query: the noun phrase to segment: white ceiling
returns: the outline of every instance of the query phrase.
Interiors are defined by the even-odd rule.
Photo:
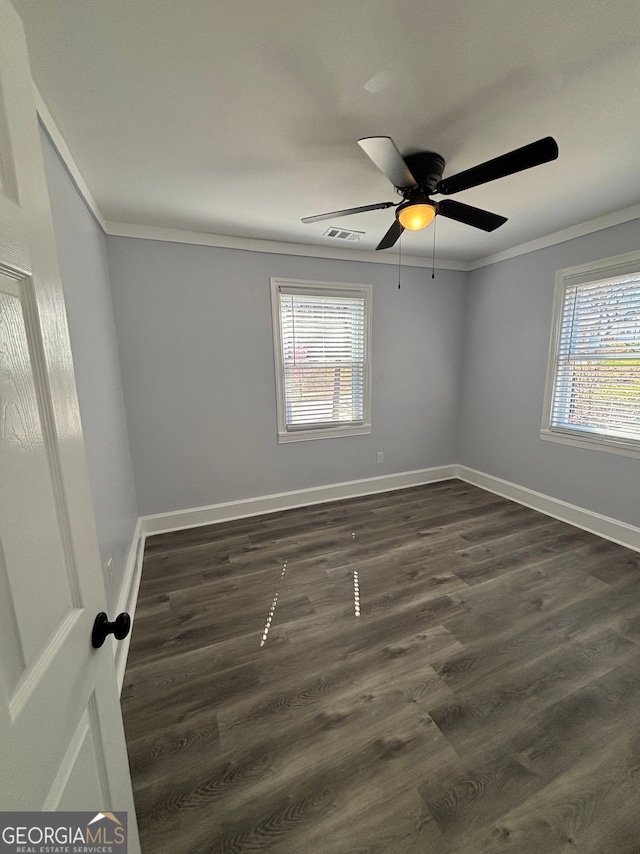
[[[457,195],[456,199],[509,217],[509,222],[491,235],[439,217],[437,257],[467,262],[640,202],[640,10],[635,0],[289,0],[13,0],[25,23],[35,82],[105,219],[117,222],[356,249],[373,249],[393,220],[393,211],[385,210],[309,225],[299,222],[302,216],[397,198],[392,187],[355,143],[367,135],[390,135],[403,153],[418,149],[438,151],[446,160],[445,177],[549,134],[558,139],[559,160]],[[432,229],[403,236],[402,254],[431,256]],[[322,236],[330,224],[367,232],[358,244],[337,243]]]

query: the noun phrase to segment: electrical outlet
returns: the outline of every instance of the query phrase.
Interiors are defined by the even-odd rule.
[[[376,457],[377,455],[377,464],[381,464],[383,461],[383,451],[378,451]]]

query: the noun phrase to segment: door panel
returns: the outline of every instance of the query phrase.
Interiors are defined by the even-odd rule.
[[[95,651],[90,641],[94,616],[105,609],[105,595],[94,521],[66,319],[24,39],[19,18],[7,0],[0,1],[0,685],[0,809],[128,811],[129,851],[139,852],[134,809],[111,643]]]
[[[47,406],[37,391],[24,320],[21,291],[25,284],[0,274],[0,472],[0,534],[11,597],[12,623],[19,628],[19,637],[11,640],[20,648],[23,671],[36,661],[69,609],[79,604],[72,597],[69,582],[71,570],[62,540],[49,462],[52,450],[46,448],[40,412]],[[48,566],[46,588],[35,595],[29,566]],[[23,534],[33,523],[37,519],[37,535],[27,538]]]
[[[108,789],[102,744],[95,739],[99,734],[99,727],[95,710],[95,697],[92,697],[73,735],[61,764],[57,775],[44,803],[44,810],[92,810],[96,803],[103,803],[108,797]]]
[[[11,80],[6,77],[11,72],[7,70],[0,79],[0,258],[13,269],[25,273],[30,272],[30,267],[22,212],[18,200],[17,184],[12,142],[7,115],[5,90],[9,90],[9,100],[13,94],[11,90]],[[3,40],[3,48],[8,50],[9,54],[3,63],[6,69],[20,66],[20,58],[16,64],[14,58],[15,54],[20,52],[20,45],[8,45],[6,36]]]

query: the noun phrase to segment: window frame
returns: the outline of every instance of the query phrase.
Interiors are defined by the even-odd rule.
[[[540,434],[541,439],[584,448],[640,458],[640,439],[629,439],[594,433],[578,428],[552,426],[551,421],[557,372],[564,297],[567,287],[610,279],[640,272],[640,250],[558,270],[556,274],[550,345],[544,396],[542,425]]]
[[[355,284],[270,277],[271,293],[277,421],[277,435],[278,443],[298,442],[311,440],[370,434],[372,429],[371,420],[371,394],[372,350],[371,346],[373,286],[369,284]],[[334,426],[309,427],[293,430],[287,430],[283,351],[281,329],[280,304],[280,290],[281,286],[298,289],[302,293],[329,296],[333,293],[343,292],[345,296],[349,294],[364,298],[364,311],[365,363],[363,385],[363,421],[356,424],[341,424]]]

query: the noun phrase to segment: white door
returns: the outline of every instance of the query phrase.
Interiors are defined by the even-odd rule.
[[[22,24],[7,0],[0,0],[0,810],[58,810],[129,811],[129,852],[139,851],[132,794],[111,642],[95,651],[90,644],[94,616],[106,607],[64,306]]]

